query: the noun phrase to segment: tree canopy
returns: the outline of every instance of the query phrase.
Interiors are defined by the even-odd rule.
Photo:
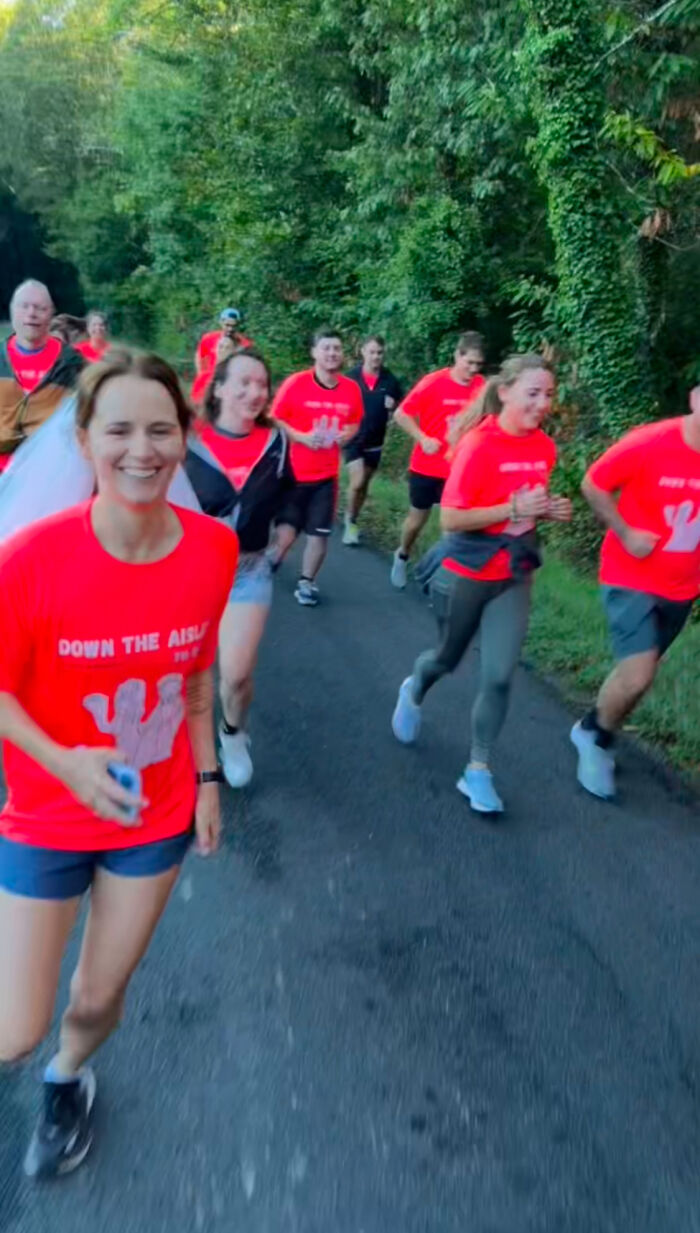
[[[0,16],[0,181],[5,207],[37,215],[53,256],[76,267],[86,301],[109,308],[120,331],[184,358],[201,326],[228,303],[240,306],[279,374],[300,361],[312,326],[329,318],[354,337],[371,328],[389,335],[393,363],[409,376],[448,357],[457,331],[475,327],[486,335],[490,361],[513,345],[545,347],[558,353],[585,431],[610,434],[650,413],[678,408],[689,379],[700,378],[699,87],[700,0],[669,0],[653,10],[634,0],[489,0],[197,0],[22,0]]]

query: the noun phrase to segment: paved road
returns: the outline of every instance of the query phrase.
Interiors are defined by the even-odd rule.
[[[300,610],[291,599],[292,573],[282,577],[260,674],[254,725],[257,782],[235,803],[229,795],[227,844],[215,864],[190,860],[150,954],[134,982],[127,1025],[100,1055],[101,1137],[87,1167],[70,1181],[39,1190],[26,1187],[16,1169],[35,1112],[33,1075],[4,1079],[0,1095],[0,1230],[4,1233],[614,1233],[688,1233],[700,1229],[700,822],[696,805],[665,785],[640,755],[625,753],[622,805],[601,806],[574,790],[566,711],[532,675],[522,671],[498,757],[499,781],[512,810],[496,828],[473,817],[453,786],[465,753],[467,708],[474,681],[472,661],[430,696],[421,746],[410,752],[394,744],[388,726],[395,692],[415,653],[433,639],[431,614],[416,596],[392,594],[381,559],[337,547],[323,579],[328,599],[317,611]]]

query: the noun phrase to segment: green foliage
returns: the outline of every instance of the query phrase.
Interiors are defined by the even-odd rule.
[[[252,335],[269,351],[278,377],[305,359],[308,336],[321,317],[338,321],[352,345],[367,328],[384,330],[390,338],[392,363],[408,380],[450,356],[456,333],[474,327],[486,333],[490,363],[511,347],[552,345],[562,357],[565,395],[577,408],[580,435],[611,434],[654,408],[679,405],[686,377],[698,365],[698,297],[686,294],[697,265],[698,180],[696,176],[697,25],[691,10],[679,3],[657,22],[641,26],[638,0],[619,0],[601,16],[589,0],[496,0],[490,5],[444,0],[252,0],[243,8],[234,0],[18,0],[0,26],[0,171],[22,209],[38,212],[53,254],[76,266],[86,299],[110,308],[119,331],[156,345],[187,365],[198,333],[227,302],[245,308]]]
[[[667,149],[657,134],[638,121],[628,112],[621,113],[609,112],[605,119],[603,127],[603,135],[631,152],[650,166],[659,185],[668,188],[684,180],[700,174],[700,163],[688,163],[675,151]]]
[[[538,130],[531,147],[538,174],[548,193],[548,219],[555,246],[558,281],[556,307],[557,321],[563,338],[572,348],[582,389],[594,398],[600,429],[611,435],[649,416],[653,408],[651,376],[639,347],[645,328],[633,267],[626,259],[607,190],[608,174],[597,143],[603,120],[605,98],[597,65],[604,46],[592,0],[523,0],[529,23],[519,59],[524,85],[529,94]]]

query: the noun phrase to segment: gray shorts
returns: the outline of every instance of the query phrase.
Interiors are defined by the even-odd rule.
[[[680,633],[690,614],[693,601],[674,601],[644,592],[603,585],[602,590],[603,602],[608,621],[614,654],[617,660],[654,650],[662,657]]]
[[[241,553],[232,589],[229,596],[229,604],[246,603],[270,606],[273,594],[273,575],[271,566],[265,552],[258,553]]]

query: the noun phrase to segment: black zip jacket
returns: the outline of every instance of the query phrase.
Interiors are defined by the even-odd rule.
[[[279,427],[273,427],[265,450],[251,471],[242,489],[235,489],[213,454],[199,438],[191,436],[188,441],[185,469],[204,513],[226,521],[237,533],[242,553],[262,552],[269,546],[270,528],[290,488],[295,485],[289,458],[288,440]]]
[[[393,399],[397,407],[401,401],[403,396],[401,387],[396,377],[388,370],[382,368],[379,374],[378,381],[372,391],[364,382],[362,363],[349,370],[347,375],[358,384],[363,399],[364,415],[358,432],[351,443],[354,448],[361,447],[367,449],[380,447],[384,441],[390,412],[385,405],[385,400],[388,396]]]

